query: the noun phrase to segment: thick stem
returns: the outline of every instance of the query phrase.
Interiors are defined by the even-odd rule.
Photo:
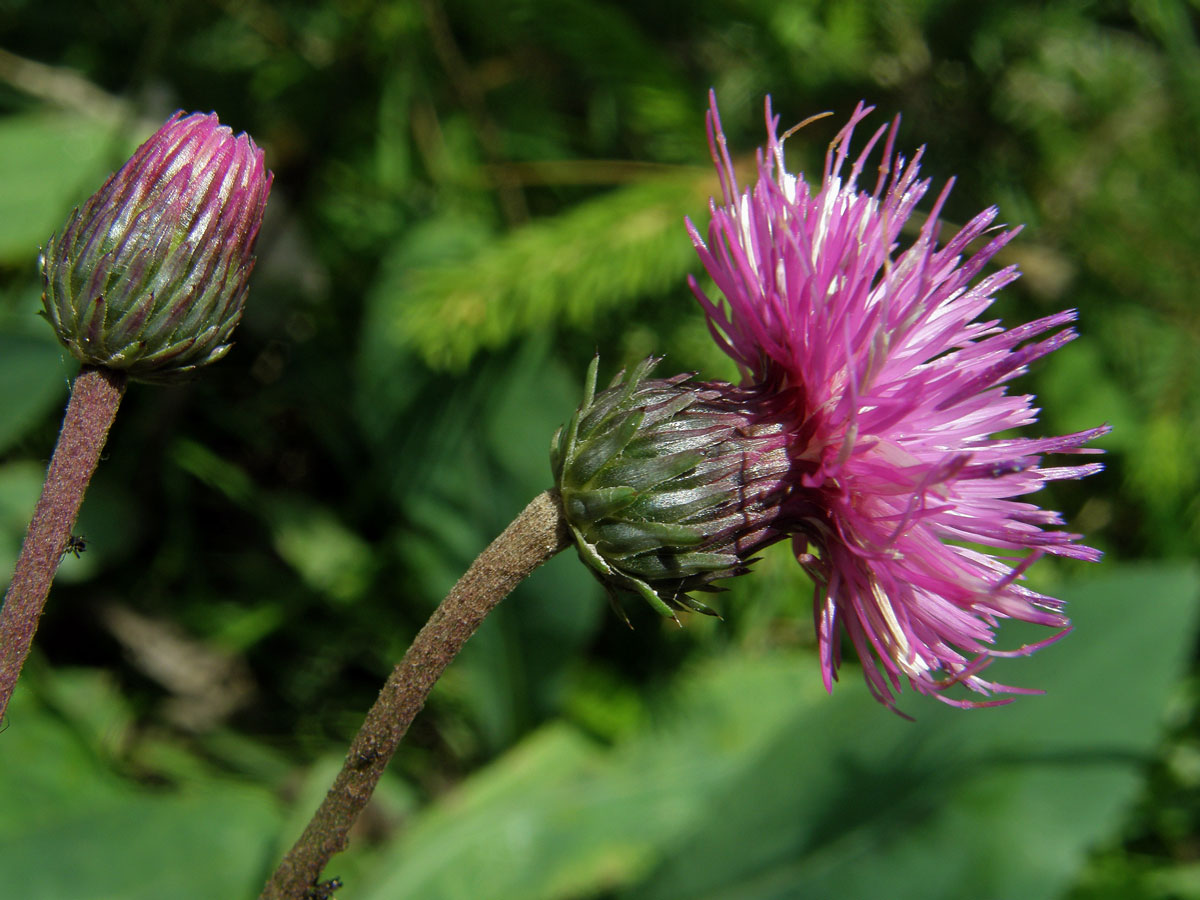
[[[74,381],[71,396],[40,498],[36,505],[0,615],[0,719],[4,714],[30,647],[55,573],[66,548],[88,484],[94,472],[125,389],[126,375],[116,371],[85,366]]]
[[[342,769],[317,812],[264,888],[259,900],[303,900],[331,857],[347,847],[349,830],[369,800],[378,781],[416,714],[421,710],[432,687],[490,611],[537,567],[570,545],[557,491],[548,491],[536,497],[491,545],[478,557],[431,616],[388,679],[352,743]]]

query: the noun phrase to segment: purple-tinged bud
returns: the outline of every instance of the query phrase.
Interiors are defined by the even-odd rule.
[[[607,587],[636,592],[666,616],[681,608],[711,614],[709,608],[688,595],[689,591],[715,591],[715,580],[746,573],[755,553],[790,534],[776,526],[788,497],[789,462],[783,425],[755,392],[723,383],[690,383],[688,374],[666,379],[647,379],[657,360],[648,358],[627,376],[620,372],[607,389],[596,395],[597,359],[589,367],[584,401],[568,425],[556,434],[551,447],[552,468],[566,518],[581,557]]]
[[[254,248],[273,177],[265,168],[262,152],[245,133],[236,137],[214,114],[184,114],[176,113],[49,239],[41,255],[44,312],[62,343],[83,363],[122,371],[141,381],[174,381],[227,354],[231,336],[241,317],[255,260]]]

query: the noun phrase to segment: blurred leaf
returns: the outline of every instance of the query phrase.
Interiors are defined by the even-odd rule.
[[[0,466],[0,569],[5,588],[10,580],[35,505],[40,495],[46,469],[45,464],[29,461],[19,461]]]
[[[969,714],[928,704],[906,704],[919,720],[911,725],[891,719],[869,724],[871,703],[857,690],[858,715],[817,707],[792,723],[769,752],[755,760],[716,802],[723,814],[699,830],[635,897],[723,896],[737,884],[738,897],[752,898],[792,897],[800,890],[815,895],[956,898],[968,893],[995,897],[1052,898],[1064,890],[1093,842],[1114,830],[1137,785],[1160,730],[1165,702],[1194,637],[1198,582],[1194,570],[1132,569],[1062,591],[1069,600],[1077,629],[1069,639],[1032,659],[998,662],[995,676],[1046,687],[1045,698],[1021,698],[1011,706]],[[747,852],[733,858],[720,848],[740,832],[760,835]],[[869,728],[870,741],[855,738]]]
[[[52,338],[47,327],[45,337],[0,333],[0,395],[4,400],[0,407],[0,452],[7,450],[22,437],[31,426],[40,422],[62,399],[67,392],[67,383],[62,376],[62,357],[65,353]]]
[[[369,586],[376,563],[368,544],[338,521],[329,509],[298,498],[271,498],[264,514],[272,524],[274,547],[281,557],[293,567],[309,587],[339,603],[346,603],[358,599]]]
[[[726,656],[690,674],[657,725],[605,752],[562,724],[544,729],[423,813],[382,860],[365,898],[567,898],[626,888],[630,898],[785,898],[798,896],[953,898],[965,896],[1047,898],[1056,897],[1073,877],[1090,845],[1114,830],[1158,736],[1165,700],[1192,643],[1200,581],[1192,570],[1122,570],[1063,592],[1071,601],[1077,629],[1069,639],[1030,659],[997,662],[997,677],[1046,686],[1047,696],[1022,698],[1008,708],[963,712],[911,696],[905,705],[917,721],[902,721],[871,700],[850,669],[832,699],[823,694],[812,655]]]
[[[129,719],[110,683],[94,673],[67,678],[54,686],[62,704],[53,710],[38,703],[27,689],[18,688],[8,712],[8,727],[0,737],[0,797],[0,863],[8,886],[17,885],[24,900],[150,900],[252,896],[281,818],[271,793],[262,788],[215,778],[193,779],[181,789],[147,789],[116,775],[94,741],[120,745]]]
[[[66,114],[31,114],[0,119],[0,260],[10,263],[35,260],[40,246],[62,223],[71,206],[99,186],[112,149],[113,127],[101,121]]]
[[[563,72],[591,87],[584,101],[589,105],[587,124],[590,132],[602,142],[611,141],[619,130],[629,132],[638,140],[640,158],[661,161],[687,161],[695,158],[695,129],[698,123],[692,91],[669,55],[661,53],[655,42],[656,36],[639,21],[638,10],[589,0],[535,0],[519,13],[520,26],[563,58]]]
[[[452,385],[446,394],[424,401],[419,437],[400,453],[406,464],[395,471],[392,489],[411,526],[398,539],[399,550],[413,575],[405,590],[420,593],[427,609],[441,599],[476,556],[533,497],[550,486],[549,437],[570,412],[579,391],[575,377],[546,366],[547,342],[535,338],[499,358],[486,361],[472,377]],[[570,558],[551,562],[520,587],[487,620],[434,690],[434,699],[466,714],[490,752],[508,746],[528,725],[555,710],[565,669],[598,627],[607,609],[590,574]],[[396,659],[404,648],[399,638],[392,654]]]
[[[337,519],[330,509],[303,498],[260,491],[246,472],[197,441],[181,439],[172,444],[172,453],[178,465],[234,502],[258,515],[270,530],[275,550],[297,573],[311,589],[339,603],[351,602],[361,596],[370,582],[376,563],[366,542]]]
[[[403,311],[402,299],[422,270],[458,265],[483,251],[493,236],[486,224],[477,218],[459,214],[443,214],[412,227],[382,261],[380,273],[367,299],[360,343],[356,357],[358,385],[355,394],[358,416],[364,436],[385,447],[404,438],[405,419],[401,416],[430,390],[431,377],[421,362],[419,348],[398,346],[395,320]]]
[[[211,488],[219,491],[232,501],[243,507],[254,507],[259,501],[258,490],[251,477],[242,469],[226,460],[199,441],[183,438],[174,442],[170,449],[172,460],[181,468]]]

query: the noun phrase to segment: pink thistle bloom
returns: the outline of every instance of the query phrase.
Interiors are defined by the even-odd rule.
[[[851,163],[853,129],[874,109],[860,103],[827,152],[822,180],[815,188],[787,170],[778,119],[766,105],[768,145],[757,154],[758,181],[749,189],[739,187],[712,96],[707,131],[722,187],[722,203],[711,203],[707,241],[689,220],[694,246],[725,302],[714,301],[690,280],[717,342],[740,366],[746,385],[786,401],[791,466],[785,518],[776,524],[791,533],[796,557],[816,583],[815,616],[825,686],[831,690],[840,662],[840,635],[845,632],[861,657],[871,694],[891,707],[905,679],[915,689],[958,706],[993,705],[1011,700],[965,701],[943,693],[958,683],[980,694],[1036,692],[988,682],[980,673],[996,656],[1027,655],[1067,633],[1063,602],[1021,586],[1026,568],[1044,553],[1096,562],[1100,554],[1063,529],[1060,515],[1019,499],[1053,480],[1084,477],[1102,469],[1100,463],[1042,468],[1043,454],[1099,452],[1080,448],[1108,430],[1107,426],[1059,437],[994,439],[991,435],[1036,421],[1032,395],[1008,395],[1006,385],[1036,360],[1075,338],[1070,310],[1005,330],[996,319],[980,320],[999,290],[1019,277],[1014,265],[982,275],[986,264],[1020,230],[992,227],[999,211],[987,208],[941,244],[938,217],[953,182],[943,188],[915,239],[905,247],[898,238],[931,184],[919,176],[920,148],[909,162],[893,150],[898,121],[878,128]],[[1001,619],[1018,619],[1056,629],[1046,640],[1006,652],[993,648]],[[869,156],[882,141],[882,158],[873,189],[858,186]]]

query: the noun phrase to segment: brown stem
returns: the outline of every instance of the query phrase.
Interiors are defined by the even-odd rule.
[[[509,526],[470,566],[415,638],[401,662],[394,669],[352,743],[342,769],[317,812],[264,888],[259,900],[303,900],[331,857],[347,847],[349,830],[369,800],[378,781],[416,714],[421,710],[432,687],[490,611],[531,572],[570,544],[557,491],[547,491],[535,498]]]
[[[4,714],[30,647],[55,573],[65,551],[88,484],[94,472],[125,389],[126,375],[112,370],[85,366],[74,381],[71,396],[40,498],[36,506],[0,614],[0,719]]]

